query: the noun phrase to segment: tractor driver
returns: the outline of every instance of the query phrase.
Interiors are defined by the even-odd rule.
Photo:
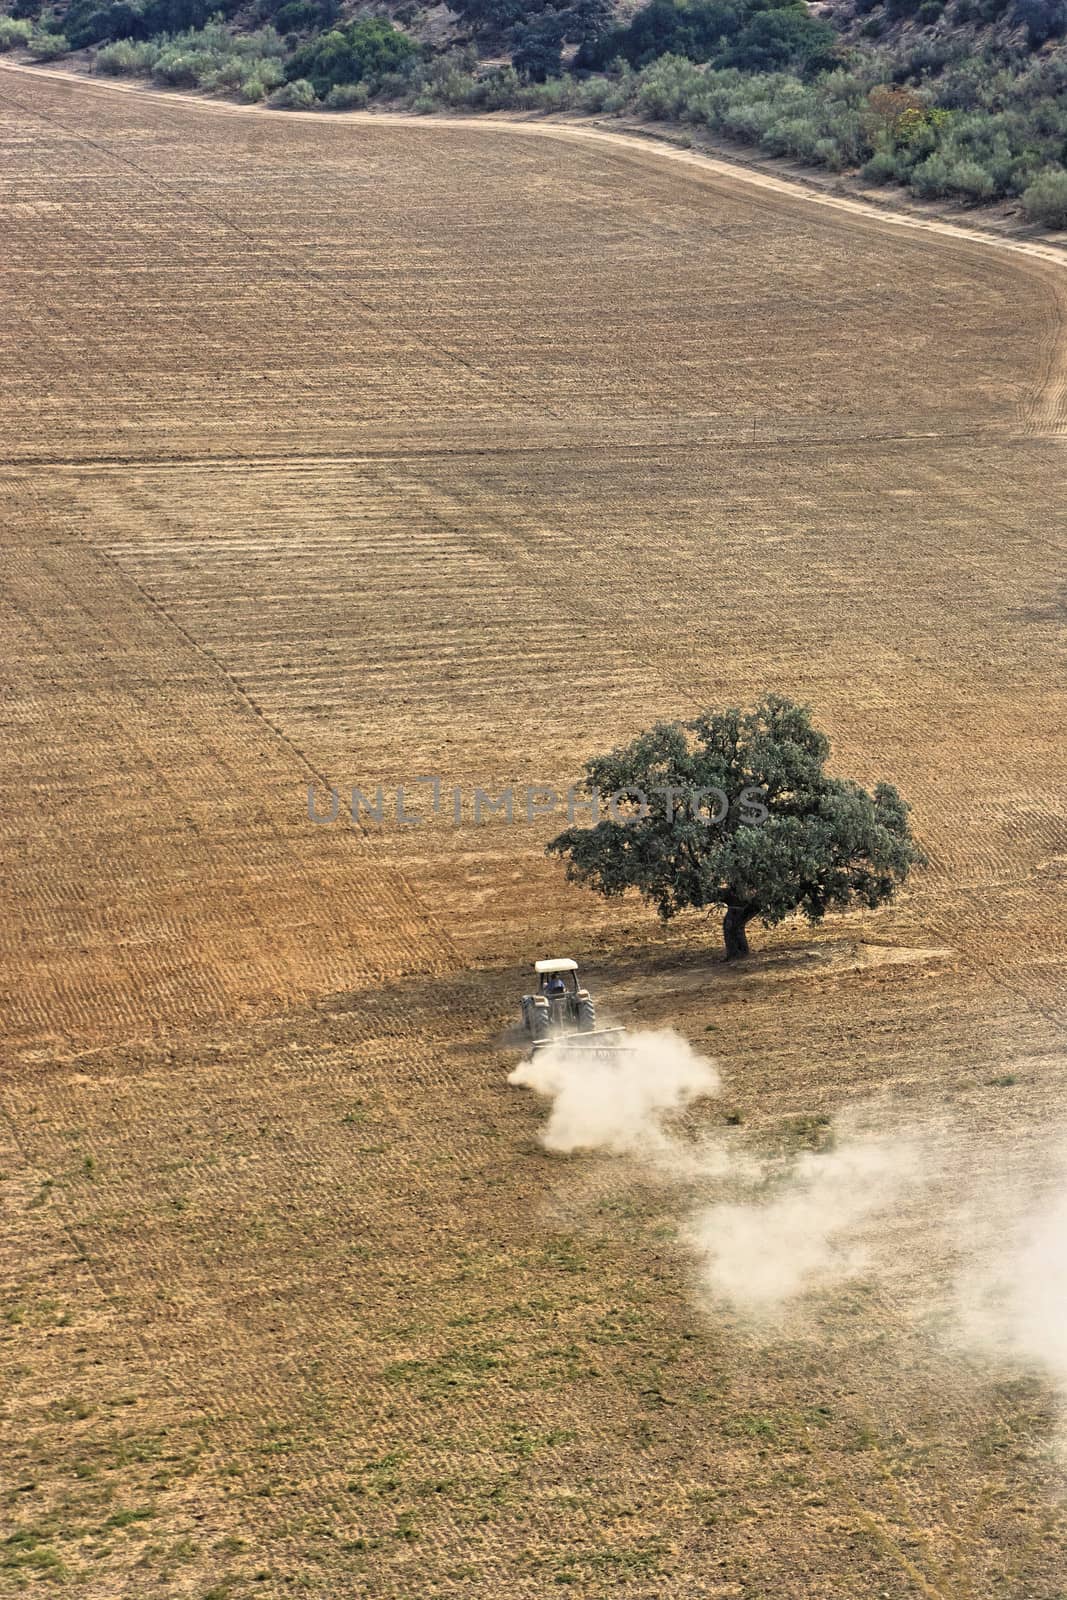
[[[559,997],[565,993],[565,984],[562,976],[558,973],[551,973],[548,977],[546,985],[546,994],[551,998]]]

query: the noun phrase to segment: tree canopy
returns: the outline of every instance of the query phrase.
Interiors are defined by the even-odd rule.
[[[855,782],[826,773],[830,742],[813,724],[810,709],[779,695],[768,695],[752,710],[709,711],[688,722],[660,722],[625,746],[587,761],[582,787],[587,795],[616,796],[610,814],[588,826],[571,826],[548,844],[548,851],[566,858],[567,877],[610,898],[635,888],[667,920],[686,909],[723,909],[723,935],[728,959],[749,953],[745,928],[754,918],[771,927],[796,911],[818,923],[828,911],[856,904],[872,909],[890,900],[924,854],[911,835],[907,805],[891,783],[878,783],[870,794]]]
[[[748,71],[792,69],[802,72],[815,72],[833,64],[837,35],[830,23],[811,16],[802,0],[651,0],[623,26],[607,29],[584,42],[576,63],[577,67],[599,69],[619,58],[639,68],[666,54]]]
[[[288,62],[286,75],[289,80],[306,79],[313,85],[317,95],[324,97],[334,85],[355,83],[402,69],[417,53],[417,47],[411,38],[384,19],[376,17],[363,17],[347,25],[317,36],[295,53]]]

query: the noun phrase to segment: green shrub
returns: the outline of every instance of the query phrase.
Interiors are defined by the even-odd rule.
[[[805,117],[786,117],[775,121],[767,131],[764,140],[765,147],[774,155],[791,156],[806,162],[816,160],[815,152],[819,139],[818,127],[812,119]]]
[[[921,197],[926,198],[944,197],[949,191],[949,165],[943,155],[935,152],[913,169],[909,179],[910,184]]]
[[[284,73],[279,63],[268,58],[262,58],[249,63],[236,60],[227,65],[225,76],[220,75],[217,85],[203,81],[203,87],[236,86],[243,100],[250,103],[260,102],[284,81]]]
[[[33,30],[32,23],[27,19],[19,19],[5,16],[0,18],[0,53],[28,44]]]
[[[591,77],[576,84],[575,99],[575,109],[585,114],[595,115],[605,109],[612,89],[611,81],[600,77]]]
[[[161,52],[161,46],[153,41],[121,40],[103,47],[96,52],[93,63],[94,69],[107,75],[123,75],[148,76],[152,71]]]
[[[875,152],[862,168],[862,176],[869,181],[876,183],[884,183],[896,181],[899,176],[897,158],[894,152],[884,149]]]
[[[305,79],[297,79],[283,85],[271,96],[270,103],[273,107],[284,109],[308,109],[316,104],[316,94],[312,83]]]
[[[964,159],[953,164],[950,170],[951,192],[975,201],[989,200],[997,191],[999,187],[995,176],[977,161],[972,159]]]
[[[551,78],[542,83],[531,84],[523,98],[523,102],[531,108],[551,113],[570,109],[575,87],[573,79]]]
[[[163,49],[153,69],[153,75],[156,81],[171,87],[198,87],[200,83],[200,70],[195,55],[176,49]]]
[[[273,28],[267,27],[249,34],[232,34],[220,21],[212,21],[202,29],[194,29],[159,40],[151,67],[153,80],[171,87],[240,90],[247,79],[258,78],[268,89],[280,83],[284,76],[280,60],[286,47]],[[98,65],[106,56],[109,71],[138,70],[137,66],[124,67],[125,60],[137,61],[116,45],[98,52]]]
[[[418,68],[412,76],[411,89],[413,100],[420,97],[433,99],[435,108],[442,105],[466,107],[477,107],[489,104],[480,93],[482,83],[488,85],[498,68],[491,71],[481,80],[476,81],[463,52],[452,52],[425,66]]]
[[[997,191],[997,184],[993,174],[976,160],[967,158],[957,159],[941,151],[936,151],[915,167],[910,176],[911,185],[922,198],[958,197],[976,201],[990,199]]]
[[[339,84],[334,86],[326,97],[325,104],[329,109],[338,110],[358,109],[365,106],[369,98],[369,92],[365,83],[357,84]]]
[[[1054,229],[1067,228],[1067,169],[1050,167],[1041,172],[1025,189],[1022,196],[1024,214],[1033,221]]]
[[[200,87],[210,90],[223,89],[238,89],[249,75],[246,63],[237,55],[224,58],[215,64],[197,68],[196,80]]]
[[[618,114],[632,102],[634,92],[633,83],[634,74],[627,63],[617,63],[623,70],[608,80],[608,88],[603,100],[602,109],[610,114]]]
[[[458,80],[455,87],[464,98],[450,100],[449,104],[465,104],[488,111],[507,109],[517,105],[521,86],[518,76],[511,66],[503,67],[498,66],[476,79],[468,78],[469,89],[464,90],[462,80]]]
[[[35,61],[50,61],[68,54],[71,47],[67,38],[59,34],[43,31],[34,31],[26,44]]]

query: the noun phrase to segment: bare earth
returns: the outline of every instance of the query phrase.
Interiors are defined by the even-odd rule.
[[[719,1060],[726,1093],[701,1115],[744,1148],[781,1149],[871,1096],[954,1119],[982,1178],[1047,1143],[1062,1115],[1067,965],[1062,653],[1067,299],[1054,253],[887,217],[627,139],[530,124],[275,116],[183,102],[6,67],[0,73],[4,237],[0,569],[4,805],[0,813],[4,1459],[0,1590],[118,1596],[582,1596],[1063,1600],[1065,1487],[1045,1380],[947,1356],[903,1287],[862,1285],[770,1337],[692,1297],[669,1198],[617,1162],[550,1159],[535,1142],[542,1109],[504,1081],[517,1056],[505,1033],[534,955],[572,953],[624,1021],[675,1026]],[[562,820],[314,825],[306,788],[410,784],[567,786],[585,758],[658,717],[751,700],[771,687],[810,701],[846,774],[900,784],[932,863],[892,911],[768,933],[745,971],[718,965],[715,927],[694,918],[664,932],[639,905],[605,905],[566,887],[541,847]]]

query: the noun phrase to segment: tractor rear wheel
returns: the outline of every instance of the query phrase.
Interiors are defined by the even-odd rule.
[[[596,1025],[596,1014],[594,1002],[590,999],[583,999],[579,1002],[578,1011],[578,1028],[580,1032],[589,1032],[594,1030]]]

